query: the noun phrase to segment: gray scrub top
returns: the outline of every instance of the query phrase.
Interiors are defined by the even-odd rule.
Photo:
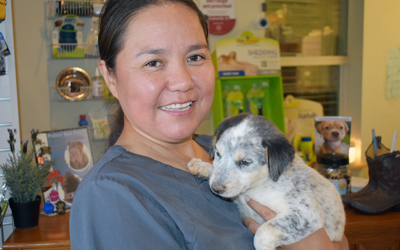
[[[88,173],[80,184],[74,198],[70,216],[70,235],[72,249],[96,250],[107,249],[143,249],[156,250],[169,249],[218,250],[253,249],[253,234],[243,225],[241,217],[234,203],[215,196],[209,189],[208,181],[202,180],[186,172],[146,157],[129,152],[119,145],[113,145]],[[211,136],[198,136],[195,141],[208,151],[210,146]]]

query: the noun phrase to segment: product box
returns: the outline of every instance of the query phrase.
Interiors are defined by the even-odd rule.
[[[339,153],[349,155],[350,144],[351,124],[351,117],[329,116],[322,117],[315,117],[315,152],[317,156],[319,155],[333,153]]]
[[[273,75],[280,74],[280,60],[279,43],[275,40],[268,38],[258,37],[254,37],[252,33],[248,31],[245,31],[240,38],[229,38],[218,41],[216,45],[216,49],[218,76],[221,77],[244,76],[269,75]]]

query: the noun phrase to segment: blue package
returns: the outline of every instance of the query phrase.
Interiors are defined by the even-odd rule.
[[[4,54],[4,56],[7,56],[11,54],[8,46],[1,31],[0,32],[0,42],[2,45],[3,50]]]

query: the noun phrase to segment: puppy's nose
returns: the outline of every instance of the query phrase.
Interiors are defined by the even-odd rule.
[[[217,194],[221,194],[225,192],[226,188],[226,186],[218,184],[219,183],[213,183],[211,186],[212,191]]]
[[[339,135],[339,133],[337,132],[332,132],[332,134],[334,137],[338,137]]]

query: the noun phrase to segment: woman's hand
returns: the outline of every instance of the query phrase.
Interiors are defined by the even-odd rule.
[[[280,250],[317,250],[323,249],[330,250],[348,250],[349,248],[347,239],[345,235],[343,235],[341,242],[336,242],[332,243],[329,238],[325,230],[326,229],[321,228],[304,239],[297,243],[293,244],[289,246],[284,246],[277,248]],[[250,198],[247,202],[249,206],[259,214],[264,220],[268,221],[276,216],[276,212],[261,204],[251,199]],[[260,225],[254,220],[250,218],[244,217],[243,222],[250,231],[255,234],[257,230]]]

